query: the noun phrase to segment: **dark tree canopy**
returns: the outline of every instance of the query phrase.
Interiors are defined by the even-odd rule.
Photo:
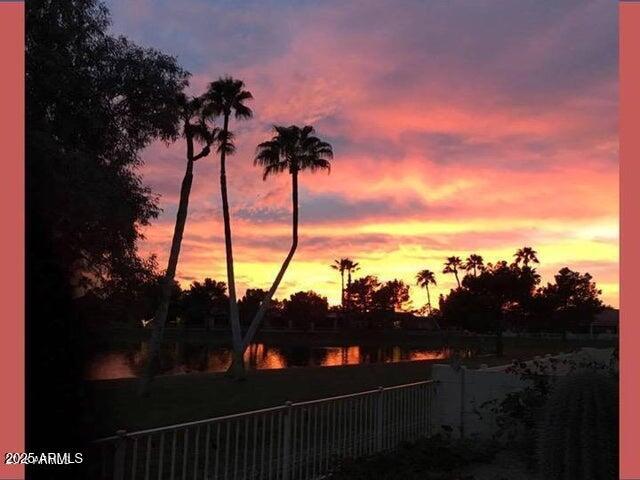
[[[136,242],[140,237],[139,227],[146,224],[158,214],[156,198],[144,184],[135,169],[141,164],[140,151],[154,139],[172,140],[178,135],[178,95],[186,84],[187,74],[177,64],[174,58],[152,49],[141,48],[122,37],[108,35],[109,16],[105,6],[93,0],[45,1],[28,1],[26,46],[27,62],[26,84],[27,92],[27,144],[29,179],[29,210],[39,234],[51,244],[57,263],[70,274],[84,272],[89,280],[126,275],[129,267],[137,269],[142,266],[136,252]]]
[[[109,21],[107,9],[95,0],[33,0],[26,2],[26,102],[27,321],[27,376],[28,447],[30,451],[78,450],[92,435],[93,420],[87,407],[91,400],[83,390],[83,350],[88,348],[90,337],[86,335],[77,317],[83,313],[71,302],[72,286],[80,284],[98,286],[115,299],[112,306],[129,298],[140,310],[134,314],[146,315],[145,297],[154,296],[141,285],[154,289],[151,273],[155,263],[140,258],[136,249],[140,228],[158,215],[157,199],[143,183],[136,169],[141,164],[140,151],[155,139],[172,140],[178,133],[178,96],[186,84],[187,75],[170,56],[134,45],[124,38],[116,38],[107,32]],[[85,478],[80,470],[61,467],[55,470],[40,470],[41,478]],[[92,309],[91,298],[86,298],[85,307]],[[134,291],[127,288],[131,284],[141,287]]]
[[[267,292],[265,290],[258,288],[248,288],[245,293],[238,303],[241,323],[244,325],[249,325],[256,314],[260,305],[264,299]],[[276,299],[272,299],[270,303],[269,308],[266,314],[267,318],[272,318],[278,315],[282,307],[281,302]]]
[[[349,307],[355,311],[362,313],[372,311],[374,308],[374,294],[380,287],[380,283],[377,277],[369,275],[354,280],[348,288],[346,293]]]
[[[206,277],[203,282],[194,281],[190,286],[190,288],[183,293],[181,301],[181,310],[188,324],[203,325],[209,316],[217,316],[225,314],[228,301],[226,292],[227,288],[225,283],[216,281]]]
[[[551,328],[563,330],[575,329],[581,326],[586,326],[603,307],[603,303],[599,297],[601,293],[589,273],[582,274],[564,266],[554,277],[555,281],[540,289],[538,295],[541,299],[541,313],[552,320]]]
[[[395,311],[406,310],[409,304],[409,286],[399,280],[393,280],[383,283],[381,283],[376,276],[367,276],[354,280],[351,285],[347,288],[347,293],[350,308],[357,313],[378,312],[391,312]]]
[[[409,291],[409,286],[400,280],[393,280],[383,283],[380,288],[373,293],[374,308],[378,311],[389,311],[389,312],[406,310],[410,302]]]
[[[581,274],[566,267],[561,269],[554,277],[554,282],[538,289],[541,277],[530,264],[538,262],[535,250],[525,247],[516,253],[517,260],[510,264],[505,261],[489,264],[481,270],[468,274],[462,279],[461,287],[453,290],[446,296],[440,297],[440,309],[444,325],[482,332],[499,331],[506,327],[521,329],[550,331],[555,330],[564,332],[584,328],[603,307],[600,297],[601,293],[589,273]]]
[[[513,317],[519,314],[528,304],[540,279],[535,270],[527,266],[521,267],[515,264],[508,265],[504,260],[493,265],[489,264],[475,276],[471,274],[466,275],[461,282],[461,288],[451,291],[449,295],[440,299],[440,309],[444,318],[449,325],[476,331],[497,331],[503,327],[502,322],[505,318]]]
[[[329,309],[327,298],[319,295],[312,291],[301,291],[292,294],[289,299],[283,301],[283,313],[286,319],[290,320],[299,327],[306,328],[313,322],[317,323],[325,319]]]

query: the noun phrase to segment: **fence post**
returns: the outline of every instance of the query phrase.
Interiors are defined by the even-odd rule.
[[[383,433],[384,421],[383,417],[384,413],[383,407],[384,397],[384,387],[380,386],[378,389],[378,393],[376,402],[377,404],[377,413],[376,417],[377,421],[376,429],[377,451],[383,451],[383,446],[384,440]]]
[[[118,437],[116,444],[114,459],[114,463],[113,480],[124,480],[125,463],[126,447],[126,430],[118,430],[116,433]]]
[[[283,450],[283,463],[282,480],[289,480],[291,468],[291,430],[292,402],[288,401],[284,403],[286,407],[284,415]]]

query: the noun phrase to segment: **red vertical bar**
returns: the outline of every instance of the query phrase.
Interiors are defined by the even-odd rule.
[[[2,66],[0,81],[0,147],[2,151],[2,184],[0,190],[0,216],[2,220],[0,258],[2,286],[0,290],[0,306],[2,313],[0,325],[0,380],[2,384],[2,405],[0,409],[0,452],[3,457],[0,461],[0,479],[13,479],[24,478],[24,467],[20,465],[4,465],[4,452],[24,452],[24,241],[24,4],[20,2],[0,3],[0,59]]]
[[[637,445],[640,429],[640,361],[638,350],[640,339],[640,312],[638,272],[640,267],[640,198],[638,187],[640,180],[640,4],[623,2],[619,4],[620,80],[620,175],[621,215],[621,287],[620,357],[621,361],[620,432],[620,475],[622,479],[640,479],[640,458]]]

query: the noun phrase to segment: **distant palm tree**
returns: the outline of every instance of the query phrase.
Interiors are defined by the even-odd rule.
[[[208,125],[202,114],[203,103],[202,98],[193,98],[189,99],[183,96],[180,100],[183,120],[183,134],[187,144],[187,161],[185,174],[182,183],[178,208],[168,263],[162,282],[161,297],[159,306],[154,315],[153,326],[147,363],[140,385],[139,393],[144,396],[148,395],[151,382],[157,371],[159,360],[159,353],[168,312],[183,235],[186,223],[190,193],[192,185],[194,163],[198,160],[209,155],[211,146],[215,140],[219,131],[214,127]],[[202,147],[199,153],[195,153],[195,143],[199,143]]]
[[[349,259],[347,258],[343,258],[338,260],[338,259],[334,260],[334,263],[330,265],[331,268],[340,272],[341,278],[341,306],[345,307],[344,306],[345,300],[345,279],[344,277],[347,270]]]
[[[241,373],[243,372],[242,337],[236,293],[229,208],[226,177],[226,155],[233,153],[235,149],[232,140],[232,134],[229,130],[229,119],[232,114],[238,119],[250,119],[254,112],[244,103],[254,97],[246,89],[243,81],[227,76],[219,79],[211,83],[205,96],[207,101],[206,112],[211,116],[223,116],[223,127],[219,134],[220,142],[219,152],[220,156],[220,180],[223,215],[229,297],[229,313],[233,339],[234,355],[233,365]]]
[[[521,261],[526,268],[530,263],[539,263],[537,256],[537,252],[530,247],[525,247],[518,249],[514,255],[515,259],[515,264],[519,265]]]
[[[355,262],[348,258],[346,258],[347,284],[347,288],[346,292],[348,293],[350,291],[352,283],[352,274],[361,269],[358,262]],[[347,303],[350,303],[348,295],[347,297]]]
[[[428,302],[427,302],[429,309],[430,314],[432,309],[431,306],[429,286],[431,284],[435,286],[437,285],[434,272],[427,269],[417,272],[416,279],[416,284],[421,287],[425,288],[427,292]]]
[[[484,267],[483,257],[477,254],[471,254],[466,260],[463,267],[467,272],[473,272],[473,277],[477,276],[477,271],[483,271]]]
[[[443,273],[453,273],[455,277],[458,287],[461,287],[460,282],[458,274],[458,270],[462,267],[462,262],[460,258],[456,256],[451,256],[446,259],[444,266]]]
[[[273,297],[289,265],[298,245],[298,174],[306,169],[312,172],[320,170],[330,171],[330,161],[333,157],[333,150],[330,144],[313,135],[314,131],[312,126],[299,127],[294,125],[289,127],[279,126],[274,126],[275,135],[271,139],[258,145],[254,164],[263,167],[263,179],[265,180],[270,176],[286,171],[291,175],[292,185],[292,243],[289,252],[282,265],[280,270],[260,306],[243,340],[243,350],[249,345],[258,329]]]

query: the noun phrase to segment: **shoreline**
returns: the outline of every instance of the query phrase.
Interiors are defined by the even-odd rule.
[[[159,376],[154,380],[150,398],[140,398],[137,393],[137,378],[84,381],[88,407],[83,416],[90,435],[93,439],[112,435],[119,429],[132,431],[175,424],[281,405],[288,401],[303,401],[344,394],[429,379],[432,365],[447,363],[451,360],[417,360],[401,362],[352,365],[299,367],[280,369],[249,371],[245,381],[232,380],[223,373],[193,373]],[[600,346],[601,342],[579,342],[537,341],[526,346],[505,338],[505,355],[501,357],[490,355],[466,359],[461,363],[470,368],[509,364],[515,359],[531,359],[538,355],[572,351],[584,346]]]

